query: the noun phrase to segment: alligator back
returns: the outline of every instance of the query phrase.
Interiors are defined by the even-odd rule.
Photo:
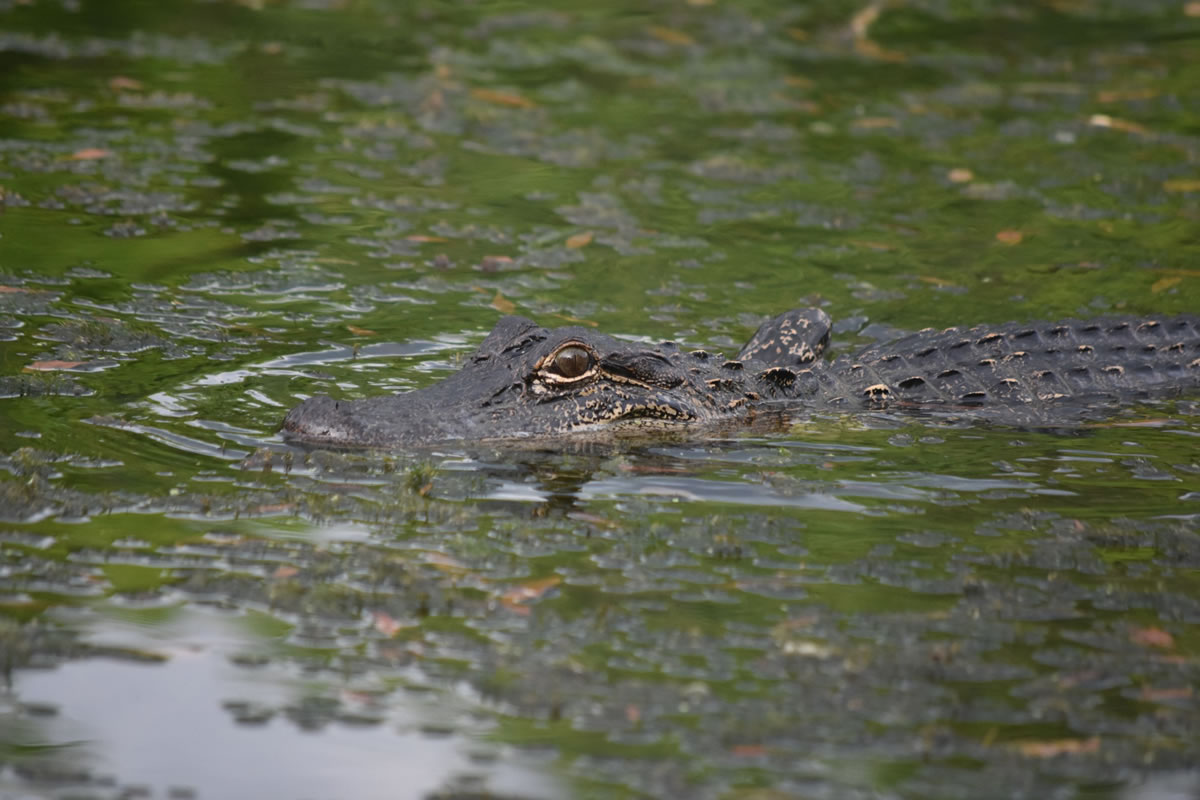
[[[868,348],[851,357],[843,357],[797,376],[794,393],[831,404],[956,411],[1015,424],[1065,423],[1103,414],[1117,401],[1166,395],[1200,386],[1200,316],[1184,315],[1167,318],[1110,317],[1091,320],[925,330],[898,340]]]

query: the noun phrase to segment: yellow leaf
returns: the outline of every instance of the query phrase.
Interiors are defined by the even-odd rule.
[[[1096,127],[1103,127],[1130,133],[1146,133],[1147,129],[1139,124],[1131,121],[1119,119],[1106,114],[1094,114],[1089,119],[1089,124]]]
[[[592,241],[594,235],[592,231],[587,231],[568,237],[566,241],[566,247],[576,249],[584,247]]]
[[[675,29],[659,26],[652,26],[647,30],[650,34],[661,41],[671,44],[684,46],[691,45],[695,43],[694,39],[686,33]]]
[[[503,91],[481,88],[475,88],[470,91],[472,96],[483,101],[511,107],[528,109],[536,106],[536,102],[517,94]]]
[[[901,52],[887,49],[882,47],[872,40],[867,38],[855,39],[855,50],[860,54],[866,57],[881,61],[896,63],[902,62],[907,60],[907,56]]]
[[[869,36],[869,29],[880,16],[882,9],[882,3],[877,1],[870,3],[855,14],[851,20],[850,27],[852,32],[855,37],[862,38]]]
[[[950,169],[947,175],[948,179],[952,182],[957,183],[965,183],[974,179],[974,174],[970,169],[962,167]]]
[[[345,327],[352,333],[359,336],[372,336],[377,335],[375,331],[349,324]]]
[[[587,325],[591,327],[598,327],[598,322],[591,320],[583,319],[568,315],[556,313],[553,316],[574,324],[581,325]]]
[[[1097,101],[1104,103],[1112,103],[1130,100],[1141,100],[1152,99],[1158,95],[1158,91],[1154,89],[1146,88],[1140,89],[1116,90],[1101,91],[1097,93]]]
[[[509,314],[515,311],[516,307],[514,303],[506,298],[498,291],[497,291],[490,304],[494,308],[502,313]]]
[[[1172,193],[1193,192],[1200,191],[1200,179],[1174,179],[1165,181],[1162,188],[1167,192]]]
[[[863,117],[856,120],[852,123],[853,127],[866,129],[870,129],[892,127],[898,127],[899,123],[896,119],[889,117]]]
[[[406,240],[421,243],[435,243],[448,241],[448,239],[438,236],[417,234],[413,234],[405,237]]]
[[[1178,284],[1182,281],[1182,278],[1177,276],[1163,277],[1154,282],[1151,287],[1151,293],[1160,293]]]

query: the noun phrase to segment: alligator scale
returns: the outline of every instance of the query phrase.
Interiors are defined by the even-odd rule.
[[[601,435],[655,429],[686,431],[729,427],[796,410],[867,409],[952,415],[1018,426],[1064,426],[1110,414],[1117,403],[1177,394],[1200,387],[1200,317],[1137,318],[1125,317],[923,331],[831,361],[822,357],[830,338],[831,320],[822,310],[809,308],[789,311],[764,324],[732,360],[701,350],[684,351],[672,342],[650,345],[619,340],[582,327],[544,328],[521,316],[503,317],[459,372],[425,389],[347,402],[319,394],[289,411],[282,426],[286,437],[304,442],[347,447],[384,447],[454,440],[540,439],[576,434]]]

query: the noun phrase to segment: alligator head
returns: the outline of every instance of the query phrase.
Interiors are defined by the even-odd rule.
[[[540,438],[573,433],[612,433],[710,424],[746,413],[750,402],[758,399],[764,387],[769,391],[773,376],[818,359],[829,339],[830,318],[819,309],[798,309],[766,322],[732,361],[700,350],[684,351],[671,342],[649,345],[619,340],[582,327],[544,328],[521,316],[503,317],[459,372],[427,388],[400,394],[344,402],[319,394],[288,412],[281,428],[288,438],[316,444],[359,447],[381,447],[442,441]]]

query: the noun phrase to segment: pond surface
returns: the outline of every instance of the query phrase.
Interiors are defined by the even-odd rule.
[[[723,2],[477,4],[367,0],[222,1],[0,0],[0,665],[0,798],[959,798],[1179,798],[1200,796],[1200,413],[1195,397],[1125,408],[1107,423],[1047,432],[889,414],[811,414],[780,433],[544,450],[456,446],[418,452],[340,453],[290,447],[276,433],[285,410],[316,392],[351,398],[422,387],[452,372],[504,312],[732,354],[762,321],[792,306],[821,305],[834,317],[836,353],[928,326],[1197,310],[1200,293],[1200,5],[1180,2]]]

